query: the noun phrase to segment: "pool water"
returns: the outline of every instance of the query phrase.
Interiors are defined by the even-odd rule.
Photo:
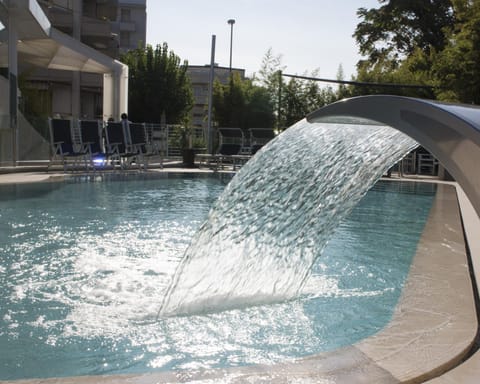
[[[153,371],[228,367],[262,363],[268,364],[349,345],[382,329],[389,320],[399,296],[435,193],[435,186],[430,184],[394,182],[379,182],[342,223],[318,260],[301,296],[296,300],[278,304],[242,308],[200,316],[188,316],[157,319],[159,307],[175,269],[196,230],[207,216],[209,209],[228,181],[214,175],[151,175],[77,178],[66,182],[3,186],[0,190],[0,379],[131,373]]]

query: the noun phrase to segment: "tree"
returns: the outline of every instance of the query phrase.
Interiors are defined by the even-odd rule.
[[[300,120],[310,113],[323,106],[338,100],[340,96],[330,87],[319,87],[319,83],[314,80],[304,80],[295,78],[291,78],[289,82],[283,87],[281,105],[281,122],[283,127],[288,127]],[[316,70],[308,77],[318,77],[318,70]]]
[[[306,105],[307,101],[303,92],[301,81],[294,78],[291,78],[287,85],[283,87],[282,110],[282,122],[284,127],[288,127],[305,117],[308,112]]]
[[[339,99],[339,95],[330,87],[320,88],[317,81],[292,78],[287,82],[282,74],[285,67],[282,63],[282,55],[274,55],[271,48],[266,53],[262,61],[262,65],[258,77],[255,77],[255,81],[266,90],[275,109],[275,127],[279,130],[284,129],[303,118],[309,113],[324,105],[331,103]],[[319,71],[315,70],[311,73],[310,77],[317,77]],[[310,74],[304,73],[306,77]]]
[[[345,84],[339,84],[337,91],[337,98],[339,99],[343,99],[350,96],[350,92]],[[340,81],[346,80],[344,78],[344,72],[342,64],[340,64],[337,70],[336,79]]]
[[[373,66],[368,62],[364,61],[357,64],[357,70],[356,81],[365,83],[369,83],[372,85],[355,85],[349,87],[350,96],[355,96],[375,94],[391,94],[403,96],[426,98],[436,98],[433,89],[435,82],[431,75],[431,57],[426,55],[419,49],[415,51],[399,65],[385,58],[376,62]],[[389,87],[382,86],[375,84],[392,85]]]
[[[389,93],[467,103],[480,103],[480,70],[478,66],[480,59],[480,2],[476,0],[426,1],[408,1],[380,0],[384,5],[377,10],[359,10],[359,14],[364,15],[364,21],[358,25],[355,34],[362,53],[371,55],[367,60],[360,61],[357,65],[357,80],[365,82],[393,83],[431,86],[432,88],[417,89],[402,87],[387,89]],[[351,87],[353,95],[385,92],[385,88],[371,87]],[[402,29],[407,28],[410,42],[405,41],[401,33]],[[427,17],[422,21],[419,16],[427,13]],[[401,20],[406,23],[406,27],[401,26]]]
[[[168,49],[168,45],[164,43],[163,45],[157,45],[155,49],[149,44],[145,49],[141,48],[130,51],[122,57],[122,61],[129,66],[129,116],[131,120],[150,122],[160,122],[163,111],[169,124],[184,123],[193,105],[193,93],[187,71],[188,64],[185,60],[182,64],[180,58]]]
[[[232,73],[227,84],[222,84],[216,80],[214,84],[213,99],[213,104],[215,119],[219,126],[228,127],[238,127],[244,129],[256,127],[263,127],[268,128],[273,127],[274,120],[273,107],[268,91],[264,88],[254,84],[252,80],[248,79],[242,80],[238,73]]]
[[[274,55],[272,48],[269,48],[262,60],[261,67],[259,71],[259,76],[254,76],[254,81],[266,90],[268,94],[275,111],[275,127],[279,129],[284,126],[281,117],[282,113],[281,111],[282,107],[281,103],[282,96],[281,92],[284,85],[283,79],[281,75],[282,71],[286,68],[282,63],[282,55]]]
[[[356,80],[360,82],[409,85],[388,88],[377,86],[356,86],[350,87],[351,94],[356,95],[380,93],[385,93],[416,97],[435,98],[433,87],[438,85],[438,80],[432,72],[433,63],[437,53],[442,51],[448,44],[449,36],[457,20],[457,16],[453,2],[466,0],[378,0],[383,5],[376,9],[370,9],[360,8],[357,13],[362,20],[358,25],[353,36],[357,41],[360,53],[367,56],[367,60],[362,60],[357,63],[357,73]],[[425,86],[417,89],[416,86]]]
[[[275,119],[274,112],[274,106],[269,96],[269,94],[265,88],[254,85],[251,81],[248,81],[247,96],[248,94],[248,111],[245,117],[245,126],[252,128],[273,128]]]
[[[437,92],[437,97],[442,100],[469,103],[480,104],[480,69],[478,64],[480,60],[480,1],[455,0],[457,18],[457,22],[449,37],[446,47],[435,55],[432,61],[432,73],[440,87]]]
[[[381,7],[377,9],[360,8],[356,13],[362,21],[358,24],[353,35],[359,46],[360,53],[368,57],[368,61],[372,66],[381,61],[389,60],[397,64],[417,49],[421,50],[428,55],[432,49],[439,51],[445,47],[448,30],[454,26],[455,18],[452,1],[448,0],[379,0]]]

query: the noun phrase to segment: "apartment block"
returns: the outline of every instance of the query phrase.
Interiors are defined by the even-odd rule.
[[[146,34],[146,0],[37,0],[53,27],[101,53],[114,59],[119,59],[121,54],[144,43]],[[38,68],[27,74],[28,86],[37,90],[35,96],[45,99],[42,104],[49,107],[51,111],[44,111],[50,115],[68,117],[75,116],[83,118],[104,118],[103,107],[103,75],[84,72],[73,73],[50,69]],[[79,92],[74,90],[80,88]]]
[[[147,17],[146,10],[146,0],[118,0],[118,7],[115,21],[111,23],[112,25],[112,31],[118,36],[120,54],[126,53],[130,50],[145,46],[146,40],[146,21]]]
[[[38,148],[43,147],[48,136],[45,130],[47,117],[94,119],[120,118],[120,114],[128,109],[128,67],[118,60],[121,48],[118,35],[114,28],[120,13],[119,0],[0,0],[0,95],[0,163],[14,163],[34,158],[39,160]]]

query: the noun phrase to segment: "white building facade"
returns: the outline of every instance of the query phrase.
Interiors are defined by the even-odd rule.
[[[16,164],[20,161],[44,155],[40,149],[44,148],[45,138],[33,119],[26,119],[22,109],[27,104],[41,119],[50,116],[60,116],[66,118],[88,118],[107,119],[111,117],[119,119],[121,113],[128,110],[128,67],[117,60],[121,45],[111,27],[118,15],[118,0],[0,0],[0,95],[4,96],[0,100],[0,164]],[[20,88],[25,90],[23,96]]]

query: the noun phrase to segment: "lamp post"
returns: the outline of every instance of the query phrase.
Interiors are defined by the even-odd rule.
[[[208,105],[207,128],[207,149],[209,154],[213,154],[213,148],[212,115],[212,109],[213,87],[214,78],[215,56],[215,50],[216,36],[212,34],[211,53],[211,57],[209,77],[208,98]]]
[[[230,45],[230,60],[229,69],[231,73],[232,67],[232,53],[233,35],[233,25],[235,24],[235,20],[233,19],[229,19],[227,22],[231,27]]]

